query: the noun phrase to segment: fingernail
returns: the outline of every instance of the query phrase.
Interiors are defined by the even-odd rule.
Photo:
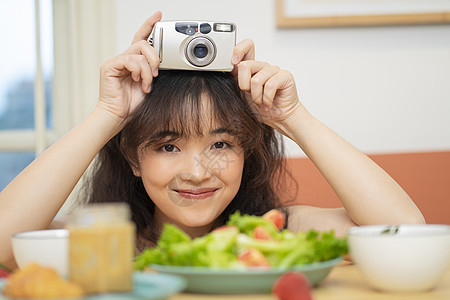
[[[232,57],[232,62],[233,64],[237,64],[239,61],[239,57],[236,55]]]

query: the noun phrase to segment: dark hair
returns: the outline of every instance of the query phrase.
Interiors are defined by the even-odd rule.
[[[215,222],[214,227],[222,225],[228,220],[228,216],[237,210],[243,213],[261,215],[271,209],[282,207],[278,193],[283,190],[278,186],[285,181],[285,172],[282,140],[272,128],[262,123],[248,104],[236,81],[229,73],[197,71],[160,71],[159,75],[154,81],[151,91],[136,109],[121,132],[109,141],[103,148],[98,155],[89,186],[87,202],[126,202],[130,205],[133,220],[136,224],[138,235],[154,242],[159,237],[152,224],[154,209],[154,203],[149,197],[140,178],[133,175],[131,166],[138,166],[138,152],[141,146],[160,142],[163,137],[157,136],[159,132],[175,132],[184,137],[202,134],[206,122],[201,114],[202,96],[208,96],[211,110],[211,121],[224,127],[235,136],[244,150],[245,159],[241,186],[236,196]]]

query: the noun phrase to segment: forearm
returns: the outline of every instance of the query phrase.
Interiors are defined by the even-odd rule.
[[[106,142],[112,137],[117,129],[118,121],[106,111],[97,108],[79,125],[72,130],[39,156],[10,183],[0,194],[0,226],[2,230],[0,234],[0,261],[11,255],[10,235],[16,232],[27,230],[47,228],[93,159]]]
[[[301,108],[297,110],[295,115],[279,129],[296,142],[317,167],[334,190],[341,201],[349,216],[354,222],[360,225],[368,224],[387,223],[391,224],[400,223],[410,223],[423,222],[423,217],[414,203],[402,188],[381,168],[369,158],[308,113],[305,109]]]

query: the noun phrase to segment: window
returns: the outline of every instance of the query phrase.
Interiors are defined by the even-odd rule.
[[[37,128],[42,125],[44,132],[52,127],[52,105],[53,51],[52,16],[52,4],[51,0],[36,1],[32,0],[21,0],[19,1],[1,1],[0,6],[0,18],[4,24],[0,28],[2,39],[2,47],[0,47],[0,56],[2,60],[2,66],[0,70],[0,163],[0,189],[4,188],[15,175],[34,159],[38,144],[43,145],[44,141],[32,142]],[[36,50],[38,44],[40,48],[40,54]],[[41,87],[35,87],[36,83],[40,83]],[[39,97],[35,91],[40,91]],[[40,7],[35,7],[37,2]],[[39,110],[39,115],[35,114]]]
[[[1,67],[0,72],[0,191],[4,188],[13,178],[41,152],[83,119],[95,106],[98,96],[98,76],[101,63],[116,53],[115,34],[115,11],[114,2],[103,0],[94,1],[86,0],[17,0],[15,1],[0,1],[0,35],[2,39],[0,50]]]

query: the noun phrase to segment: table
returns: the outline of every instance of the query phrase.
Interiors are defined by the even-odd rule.
[[[353,263],[347,262],[343,262],[333,268],[325,280],[320,283],[318,287],[314,288],[313,293],[314,300],[377,300],[381,299],[386,300],[450,300],[450,268],[447,272],[445,276],[435,288],[429,291],[418,293],[390,293],[377,291],[370,287],[365,281],[357,267]],[[169,298],[172,300],[209,300],[216,299],[271,300],[277,299],[272,295],[268,294],[248,295],[215,295],[197,294],[181,293]]]

